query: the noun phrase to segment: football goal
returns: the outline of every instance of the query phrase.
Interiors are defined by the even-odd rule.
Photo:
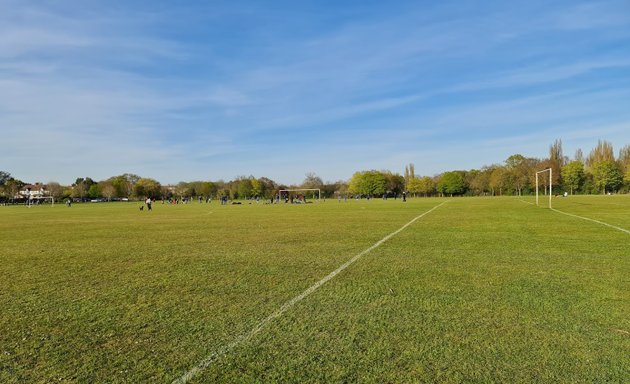
[[[546,172],[550,173],[549,174],[548,184],[549,190],[548,189],[549,198],[549,206],[547,207],[551,208],[552,198],[552,175],[553,173],[552,168],[549,168],[536,172],[535,177],[536,175],[536,203],[537,207],[539,204],[539,175],[543,174]],[[546,185],[545,187],[545,192],[546,190]]]
[[[288,198],[293,195],[306,201],[306,193],[312,192],[312,198],[318,201],[321,199],[321,189],[283,189],[278,191],[280,199]]]
[[[27,198],[26,203],[29,207],[33,206],[34,205],[39,205],[48,201],[51,203],[51,206],[54,206],[55,202],[54,197],[50,196],[38,196],[36,197],[31,197]]]

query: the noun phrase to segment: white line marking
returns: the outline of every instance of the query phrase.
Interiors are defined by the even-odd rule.
[[[630,234],[630,231],[626,229],[609,224],[604,222],[589,218],[576,215],[568,213],[552,208],[550,209],[554,211],[568,216],[569,216],[597,223],[606,226],[613,228],[625,233]]]
[[[517,200],[527,204],[534,205],[535,205],[534,203],[525,201],[526,200],[519,199]]]
[[[173,381],[172,384],[184,384],[199,374],[206,368],[210,366],[216,359],[226,354],[236,347],[240,344],[250,339],[260,332],[268,323],[279,317],[296,304],[307,297],[316,290],[362,257],[402,231],[419,219],[446,203],[447,202],[443,202],[427,211],[417,216],[397,230],[388,235],[367,249],[356,255],[325,277],[320,280],[298,295],[286,302],[278,309],[266,318],[262,320],[251,330],[247,333],[238,336],[235,340],[228,344],[223,346],[209,355],[194,367],[189,370],[179,378]]]

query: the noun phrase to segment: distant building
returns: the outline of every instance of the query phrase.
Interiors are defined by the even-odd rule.
[[[29,184],[24,186],[19,192],[19,196],[26,198],[28,197],[33,198],[38,198],[46,196],[50,193],[46,190],[44,185],[40,183],[35,184]]]

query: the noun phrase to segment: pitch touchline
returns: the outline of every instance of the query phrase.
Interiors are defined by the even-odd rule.
[[[210,366],[215,360],[233,349],[240,344],[250,339],[258,333],[269,323],[283,314],[294,305],[308,296],[320,287],[359,259],[402,231],[419,219],[446,203],[445,201],[427,211],[417,216],[397,230],[386,236],[370,247],[350,259],[345,263],[298,295],[286,302],[274,312],[266,318],[260,321],[253,329],[246,333],[239,336],[229,344],[225,345],[209,355],[194,367],[189,370],[179,378],[173,381],[172,384],[184,384]]]
[[[626,229],[609,224],[604,222],[589,218],[576,215],[568,213],[552,208],[550,209],[554,211],[568,216],[569,216],[589,221],[593,222],[613,228],[625,233],[630,234],[630,231]]]

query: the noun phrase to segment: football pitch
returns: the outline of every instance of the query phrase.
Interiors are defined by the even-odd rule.
[[[392,200],[328,201],[303,205],[248,203],[226,206],[194,203],[185,205],[154,204],[152,212],[138,210],[139,203],[104,203],[26,207],[0,207],[0,382],[164,382],[376,382],[628,382],[630,375],[630,196],[577,196],[552,198],[555,211],[533,205],[534,197],[461,198]]]

